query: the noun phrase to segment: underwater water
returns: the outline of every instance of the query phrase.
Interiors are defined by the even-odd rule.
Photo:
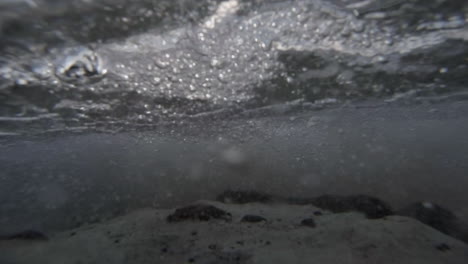
[[[307,197],[325,194],[345,195],[362,194],[379,197],[398,209],[418,201],[429,201],[442,205],[468,224],[468,86],[468,2],[455,0],[224,0],[158,0],[67,0],[0,0],[0,234],[32,229],[50,233],[107,220],[144,207],[169,208],[200,199],[215,199],[216,195],[227,189],[254,190],[287,197]]]

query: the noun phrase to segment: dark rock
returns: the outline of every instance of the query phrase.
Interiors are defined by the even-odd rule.
[[[300,205],[308,205],[313,204],[314,200],[314,198],[302,198],[292,197],[288,197],[284,200],[289,204]]]
[[[436,249],[443,252],[451,250],[450,246],[446,245],[448,244],[442,243],[437,245],[436,244]]]
[[[464,241],[468,242],[467,234],[464,230],[458,218],[451,211],[436,204],[428,202],[420,202],[408,206],[402,209],[397,212],[398,215],[410,217],[416,219],[425,224],[428,225],[437,230],[448,235]]]
[[[215,244],[211,244],[207,247],[211,250],[216,250],[217,249],[217,245]]]
[[[182,221],[191,220],[208,221],[212,219],[219,219],[227,221],[231,221],[231,214],[225,211],[210,205],[197,204],[195,205],[190,205],[182,208],[176,209],[176,211],[172,214],[167,217],[167,222],[178,222]]]
[[[41,232],[33,230],[26,230],[21,232],[9,235],[3,236],[0,238],[7,240],[48,240],[48,237],[44,234]]]
[[[241,251],[231,247],[231,250],[224,250],[213,252],[214,251],[201,252],[199,254],[192,257],[199,263],[224,264],[243,264],[252,263],[251,259],[252,257],[251,253]]]
[[[315,211],[314,214],[316,216],[320,216],[324,214],[320,211]]]
[[[361,212],[365,214],[367,218],[372,219],[376,219],[384,217],[393,214],[391,207],[380,199],[365,195],[346,196],[330,195],[325,195],[312,199],[311,203],[316,206],[321,208],[327,210],[337,213],[353,211]]]
[[[245,215],[241,220],[241,222],[245,222],[256,223],[264,221],[264,222],[268,221],[263,217],[255,215]]]
[[[316,227],[316,224],[314,220],[315,219],[309,218],[305,219],[304,218],[301,222],[301,226],[302,225],[314,228]]]
[[[216,200],[225,203],[241,204],[257,202],[260,203],[266,203],[270,202],[274,199],[271,195],[254,191],[236,191],[228,190],[217,196]]]

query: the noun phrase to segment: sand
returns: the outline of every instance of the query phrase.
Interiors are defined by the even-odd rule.
[[[59,264],[74,263],[114,263],[205,263],[339,263],[468,263],[468,245],[444,234],[414,219],[400,216],[388,216],[378,219],[369,219],[357,212],[331,213],[310,205],[291,205],[280,203],[264,204],[260,203],[238,204],[227,204],[210,201],[199,201],[193,204],[210,205],[228,213],[216,219],[198,220],[199,215],[177,215],[182,217],[174,217],[175,210],[142,209],[106,222],[86,226],[52,235],[46,240],[27,240],[13,239],[0,241],[0,263],[5,264],[36,263]],[[262,216],[266,221],[253,217],[244,218],[245,215]],[[246,223],[245,219],[260,220]]]

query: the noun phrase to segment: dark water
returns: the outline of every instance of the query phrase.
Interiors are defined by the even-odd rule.
[[[85,134],[27,141],[19,140],[1,148],[0,153],[2,167],[0,188],[2,231],[30,228],[53,230],[74,226],[84,222],[101,220],[141,207],[169,207],[199,199],[214,199],[215,195],[226,189],[253,189],[281,195],[309,197],[324,193],[341,194],[363,193],[383,198],[398,208],[413,202],[427,200],[439,203],[453,210],[462,218],[467,219],[466,177],[468,152],[468,125],[467,118],[468,104],[463,103],[399,107],[347,107],[320,111],[261,117],[241,117],[227,121],[188,122],[183,125],[160,128],[158,132],[150,131],[110,134]]]
[[[24,1],[2,0],[0,6],[0,232],[30,228],[57,230],[118,215],[143,206],[171,206],[201,198],[211,198],[226,188],[256,189],[283,195],[340,194],[363,193],[380,196],[397,207],[419,200],[431,200],[444,205],[468,220],[466,164],[468,158],[467,119],[468,5],[463,1],[359,1],[332,0],[262,1],[258,0],[200,1],[105,1]]]

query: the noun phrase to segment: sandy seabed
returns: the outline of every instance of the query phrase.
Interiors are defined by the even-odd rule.
[[[34,263],[60,264],[97,263],[205,263],[387,263],[468,263],[468,245],[429,226],[413,218],[395,215],[389,215],[373,219],[357,211],[348,211],[336,213],[308,204],[302,205],[280,202],[231,204],[215,201],[199,201],[188,206],[177,209],[142,209],[106,222],[83,226],[47,237],[35,234],[0,240],[0,263],[7,264]]]

